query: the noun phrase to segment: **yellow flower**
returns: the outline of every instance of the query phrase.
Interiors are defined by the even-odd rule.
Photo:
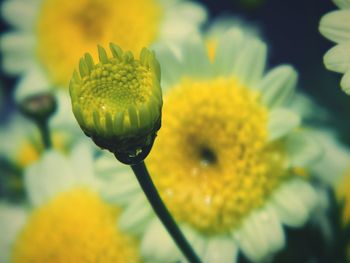
[[[95,48],[96,44],[107,45],[110,41],[120,44],[123,49],[139,52],[143,46],[147,47],[159,41],[181,41],[198,29],[199,25],[206,20],[206,12],[197,4],[182,1],[154,0],[136,0],[130,1],[116,0],[84,0],[70,1],[50,0],[26,1],[6,0],[2,7],[4,19],[15,27],[15,31],[4,34],[1,38],[1,47],[4,54],[3,64],[7,73],[17,73],[28,72],[23,78],[29,80],[31,75],[41,72],[52,86],[67,87],[72,72],[79,57],[85,52],[90,52],[95,60],[98,56]],[[27,84],[35,87],[39,83],[32,82]]]
[[[38,262],[65,262],[69,263],[82,262],[127,262],[134,263],[142,262],[138,251],[139,242],[135,238],[123,231],[117,226],[120,215],[120,208],[105,202],[100,194],[101,189],[99,183],[92,170],[93,154],[89,144],[79,142],[73,149],[68,157],[54,150],[45,151],[39,161],[29,167],[24,174],[29,206],[23,206],[0,203],[0,223],[4,230],[0,238],[0,262],[7,262]]]
[[[282,225],[299,227],[305,224],[317,201],[315,190],[302,174],[294,172],[302,168],[307,169],[319,155],[319,148],[312,138],[299,129],[300,117],[286,107],[296,86],[297,74],[290,65],[282,65],[264,74],[267,47],[260,40],[233,28],[218,38],[214,59],[209,59],[206,45],[202,39],[196,37],[189,39],[178,51],[161,45],[156,51],[162,70],[162,87],[164,91],[164,104],[162,126],[152,151],[146,161],[155,184],[169,210],[181,226],[184,233],[204,262],[235,262],[239,249],[253,262],[264,260],[285,246],[285,238]],[[145,201],[133,187],[133,181],[124,173],[118,173],[118,178],[113,182],[114,192],[110,193],[110,199],[127,205],[120,222],[122,228],[142,235],[141,250],[146,258],[161,262],[173,262],[182,258],[159,222],[154,218]],[[98,165],[99,174],[110,171]],[[138,214],[134,221],[127,220],[132,214]]]

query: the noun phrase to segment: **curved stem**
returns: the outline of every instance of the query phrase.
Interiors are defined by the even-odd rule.
[[[139,163],[131,166],[132,169],[139,183],[155,212],[179,248],[185,256],[189,262],[194,263],[199,263],[201,262],[199,258],[195,253],[193,249],[185,238],[181,231],[161,199],[154,185],[145,165],[143,161]]]

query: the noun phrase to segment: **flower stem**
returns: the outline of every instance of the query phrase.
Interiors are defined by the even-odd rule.
[[[186,239],[161,199],[154,185],[146,167],[143,161],[137,164],[131,165],[131,167],[139,183],[155,212],[179,248],[185,256],[189,262],[194,263],[199,263],[201,262],[199,258],[194,251]]]
[[[39,129],[41,136],[44,147],[47,150],[51,148],[52,147],[52,143],[51,136],[47,120],[43,121],[39,121],[37,122],[37,126]]]

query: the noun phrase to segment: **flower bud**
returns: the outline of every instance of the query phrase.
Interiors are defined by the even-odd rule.
[[[95,63],[91,55],[87,53],[79,62],[79,73],[75,71],[70,83],[70,92],[73,112],[80,126],[86,135],[90,137],[100,147],[114,153],[117,159],[126,164],[132,164],[140,162],[148,155],[161,124],[162,96],[160,85],[160,68],[154,53],[144,47],[140,53],[139,59],[135,59],[131,52],[123,52],[117,45],[110,43],[110,49],[113,56],[108,56],[104,48],[98,46],[99,62]]]

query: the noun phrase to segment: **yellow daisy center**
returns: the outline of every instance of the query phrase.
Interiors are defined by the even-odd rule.
[[[99,44],[105,46],[110,42],[118,43],[123,49],[130,50],[137,53],[143,46],[147,46],[156,39],[161,18],[162,9],[158,1],[154,0],[134,0],[130,1],[114,0],[80,0],[70,1],[48,0],[43,2],[37,24],[37,52],[40,60],[46,69],[50,77],[54,80],[55,84],[67,86],[76,63],[82,54],[88,52],[92,54],[95,59],[97,58],[96,45]]]
[[[116,228],[116,222],[118,210],[104,203],[97,194],[85,189],[76,189],[59,195],[45,205],[35,211],[29,219],[25,227],[16,241],[13,252],[13,262],[60,262],[64,263],[91,262],[121,263],[128,262],[132,263],[139,262],[137,250],[136,241],[122,233]]]
[[[288,176],[284,169],[285,158],[281,144],[268,144],[267,139],[267,126],[268,112],[259,102],[259,95],[243,86],[235,79],[218,79],[200,81],[185,79],[170,91],[165,98],[162,128],[149,157],[147,163],[156,185],[170,210],[178,220],[189,224],[201,231],[208,234],[225,232],[240,223],[241,219],[254,209],[262,205],[271,192],[282,179]]]

